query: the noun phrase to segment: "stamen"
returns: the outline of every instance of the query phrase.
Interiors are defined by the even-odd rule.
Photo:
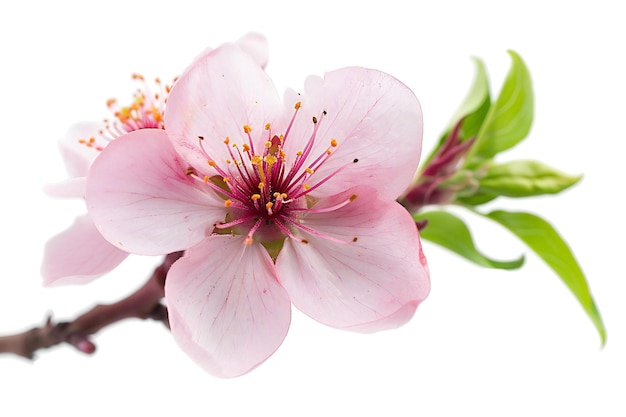
[[[353,194],[347,199],[335,205],[329,207],[323,208],[296,208],[292,208],[292,211],[305,211],[309,213],[325,213],[335,211],[347,205],[355,200],[359,195]]]

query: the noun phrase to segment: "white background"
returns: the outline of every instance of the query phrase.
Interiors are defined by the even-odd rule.
[[[34,363],[11,356],[0,356],[0,416],[50,415],[305,416],[330,415],[415,416],[487,416],[626,415],[626,286],[624,274],[623,168],[625,104],[624,18],[618,1],[517,2],[493,1],[422,2],[380,1],[303,1],[198,2],[182,1],[3,2],[0,8],[0,165],[1,216],[0,335],[39,325],[50,310],[60,319],[70,318],[98,302],[110,302],[134,290],[151,272],[156,259],[133,257],[114,273],[84,287],[42,288],[38,267],[46,239],[69,225],[84,203],[52,200],[40,192],[43,185],[66,177],[55,143],[72,123],[83,120],[99,120],[107,116],[105,100],[115,96],[125,103],[135,86],[130,80],[131,71],[168,79],[180,73],[202,49],[235,39],[252,30],[266,34],[271,45],[268,70],[280,91],[289,86],[299,89],[305,77],[351,64],[388,71],[412,88],[422,103],[425,120],[424,148],[428,151],[468,89],[473,76],[472,55],[483,57],[491,75],[492,89],[497,91],[509,65],[508,48],[518,51],[531,69],[536,93],[536,118],[529,139],[499,159],[535,158],[585,178],[578,186],[559,196],[520,201],[501,201],[491,206],[539,212],[561,230],[583,266],[608,329],[608,345],[603,349],[590,321],[558,278],[531,253],[524,268],[514,272],[483,270],[427,243],[424,248],[431,268],[432,293],[411,322],[401,329],[372,335],[353,334],[324,327],[295,311],[289,337],[274,356],[247,376],[224,381],[206,374],[178,350],[168,333],[157,323],[130,321],[108,328],[95,338],[100,350],[91,358],[65,346],[41,353]],[[492,256],[515,257],[526,249],[502,229],[470,217],[480,247]]]

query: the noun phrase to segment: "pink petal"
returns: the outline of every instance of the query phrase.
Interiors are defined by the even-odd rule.
[[[45,193],[52,197],[77,198],[83,198],[85,195],[86,181],[86,177],[75,177],[67,180],[56,183],[44,185],[43,189]]]
[[[282,114],[282,105],[271,80],[249,55],[233,44],[226,44],[214,50],[194,62],[174,85],[168,100],[165,125],[177,151],[194,167],[204,173],[213,174],[207,164],[208,158],[224,166],[226,159],[232,159],[229,153],[229,147],[223,143],[228,136],[232,144],[242,145],[250,141],[244,131],[244,124],[251,128],[255,149],[260,149],[268,137],[268,132],[264,130],[265,125],[279,119],[278,115]],[[202,144],[207,154],[201,151],[199,136],[204,138]]]
[[[415,223],[407,211],[395,201],[380,200],[372,188],[360,187],[322,201],[314,208],[329,207],[347,199],[354,193],[359,196],[354,201],[340,209],[325,213],[311,213],[301,220],[302,224],[326,236],[346,242],[340,243],[303,231],[298,231],[309,243],[302,243],[292,239],[287,239],[277,259],[276,264],[280,279],[295,306],[313,318],[330,326],[364,332],[380,330],[400,326],[410,319],[420,302],[427,297],[430,287],[429,276]]]
[[[379,71],[355,67],[350,67],[326,73],[323,80],[318,77],[307,78],[301,107],[294,126],[286,140],[285,151],[289,156],[302,149],[313,133],[313,116],[318,120],[318,129],[309,162],[321,155],[329,148],[332,139],[336,140],[338,144],[330,158],[318,169],[307,183],[313,185],[339,169],[343,170],[314,192],[315,196],[331,196],[353,186],[366,185],[376,187],[383,199],[395,199],[408,187],[416,171],[420,157],[422,141],[422,113],[417,99],[410,89],[392,76]]]
[[[264,69],[267,66],[269,58],[269,47],[267,39],[264,35],[254,32],[250,32],[240,38],[236,41],[236,45],[240,47],[245,52],[249,54],[254,60],[257,65]]]
[[[59,148],[63,159],[65,163],[66,169],[70,177],[82,177],[86,176],[90,166],[98,155],[99,151],[92,147],[89,147],[84,144],[79,142],[80,139],[88,140],[89,138],[98,136],[98,132],[102,129],[102,124],[91,122],[82,122],[73,126],[68,130],[63,139],[59,141]]]
[[[271,259],[264,248],[259,244],[245,245],[242,236],[216,235],[210,237],[191,249],[173,265],[167,277],[165,291],[173,336],[182,349],[195,361],[210,373],[220,377],[234,377],[248,372],[264,361],[279,347],[287,333],[291,316],[289,299],[285,291],[277,281],[275,269]]]
[[[96,226],[107,240],[123,250],[137,254],[158,255],[183,250],[199,242],[211,233],[216,222],[225,220],[224,202],[211,191],[203,181],[186,174],[189,165],[176,154],[164,130],[158,129],[142,129],[121,136],[107,146],[92,166],[87,182],[87,206]]]
[[[75,284],[87,283],[112,270],[126,258],[129,254],[118,249],[105,240],[98,231],[88,215],[84,215],[77,218],[70,228],[52,238],[46,243],[41,271],[44,281],[44,285]]]

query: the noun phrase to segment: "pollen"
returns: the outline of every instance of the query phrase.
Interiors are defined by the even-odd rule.
[[[274,203],[270,202],[267,202],[265,206],[267,210],[269,210],[273,207]]]
[[[336,147],[338,144],[336,139],[331,139],[330,143],[332,147]]]
[[[225,183],[229,182],[232,180],[228,177],[223,177],[222,181]]]
[[[265,184],[264,182],[260,182],[258,185],[259,190],[263,190],[265,188]]]
[[[299,101],[295,103],[294,108],[296,110],[298,110],[301,106],[301,102]]]
[[[314,172],[314,170],[309,167],[305,168],[305,170],[308,174],[312,175]]]
[[[306,190],[310,189],[310,185],[309,185],[305,183],[304,185],[303,183],[303,188]]]
[[[242,147],[244,152],[248,152],[250,151],[250,147],[249,145],[244,143]]]
[[[253,194],[251,197],[252,200],[255,201],[259,200],[261,197],[261,195],[259,194]]]
[[[207,175],[205,175],[203,179],[206,184],[209,180],[209,176]]]
[[[209,160],[208,163],[208,165],[212,167],[216,167],[216,163],[212,160]]]
[[[268,130],[269,131],[271,127],[271,124],[269,123],[268,122],[265,126],[265,130]]]
[[[249,125],[244,125],[243,127],[244,133],[248,134],[249,133],[253,130],[252,129]]]
[[[224,141],[225,144],[229,144],[230,140],[229,137],[226,137]]]
[[[224,206],[226,207],[230,207],[232,204],[232,200],[228,199],[224,201]]]

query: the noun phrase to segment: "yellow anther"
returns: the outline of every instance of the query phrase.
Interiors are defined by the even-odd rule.
[[[209,178],[206,174],[203,179],[206,184],[209,180]]]
[[[242,147],[244,152],[248,152],[250,150],[250,146],[249,145],[244,143]]]
[[[273,197],[277,198],[281,197],[281,193],[277,192],[276,191],[273,195]]]
[[[271,124],[269,123],[268,122],[265,126],[265,130],[270,130]]]
[[[281,199],[286,200],[288,197],[286,193],[282,193],[281,195]]]
[[[298,102],[296,102],[294,107],[297,111],[301,106],[301,102],[299,100]]]
[[[116,103],[116,99],[108,99],[106,102],[107,107],[111,107]]]
[[[267,141],[266,140],[265,145],[266,148],[270,148],[272,144],[271,141]]]
[[[262,163],[262,157],[258,155],[254,155],[251,159],[251,163],[255,165],[258,165]]]
[[[247,245],[251,245],[253,242],[253,240],[251,236],[247,236],[245,240],[245,244]]]
[[[314,173],[314,170],[309,167],[308,167],[304,169],[306,170],[305,171],[309,174],[310,174],[310,175]]]
[[[226,183],[231,181],[232,180],[228,177],[223,177],[222,181]]]
[[[273,155],[269,155],[264,158],[264,160],[270,165],[272,165],[277,162],[277,158]]]
[[[226,207],[230,207],[232,204],[232,200],[228,199],[224,201],[224,206]]]
[[[252,200],[255,201],[260,199],[261,198],[260,194],[253,194],[251,197]]]
[[[353,196],[352,194],[349,200],[351,201],[349,202],[353,202],[358,196],[357,194],[353,194]]]
[[[131,76],[133,80],[139,80],[144,81],[145,78],[140,74],[136,73],[133,73]]]
[[[152,115],[152,116],[155,120],[155,121],[159,123],[163,121],[163,119],[162,115],[159,110],[156,106],[153,106],[151,111]]]
[[[336,140],[335,139],[331,139],[331,143],[330,141],[332,147],[336,147],[338,144]]]
[[[332,152],[330,149],[326,151],[327,155],[331,155],[332,153]]]
[[[232,162],[230,159],[226,159],[226,163],[229,164],[233,163]]]
[[[225,144],[229,144],[230,140],[229,137],[226,137],[224,141]]]
[[[263,190],[265,188],[265,184],[264,182],[260,182],[258,185],[259,190]]]
[[[247,134],[251,132],[252,130],[250,126],[248,125],[244,125],[243,128],[245,133]]]
[[[303,152],[301,151],[299,151],[295,154],[298,156],[302,156]]]
[[[267,202],[265,206],[267,210],[269,210],[273,207],[274,203],[270,202]]]
[[[216,163],[212,160],[209,160],[208,163],[208,165],[212,167],[216,167]]]
[[[303,187],[305,190],[309,190],[311,188],[310,185],[309,185],[305,183],[304,185],[303,183]]]

